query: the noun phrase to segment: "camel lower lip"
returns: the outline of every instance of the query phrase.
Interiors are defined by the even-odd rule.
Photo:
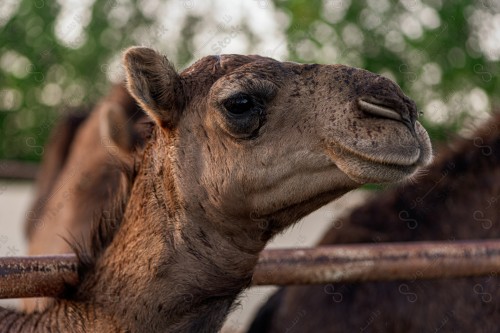
[[[402,180],[408,177],[414,173],[417,166],[404,168],[400,166],[394,165],[390,165],[380,164],[378,171],[372,174],[366,173],[359,174],[349,173],[348,176],[353,180],[363,184],[366,183],[388,183],[397,182]],[[385,174],[390,174],[392,177],[380,177],[380,170],[384,169],[390,170],[390,173],[385,171]]]
[[[381,183],[398,182],[412,175],[418,167],[418,158],[416,163],[399,164],[393,163],[364,156],[350,149],[345,149],[341,148],[343,159],[338,158],[339,153],[337,148],[331,152],[333,159],[341,170],[352,180],[360,184],[369,183]]]
[[[418,162],[422,151],[418,148],[418,154],[411,154],[414,156],[404,156],[402,155],[398,156],[397,161],[395,158],[391,158],[391,160],[385,159],[380,159],[379,155],[379,149],[375,150],[373,155],[369,155],[365,153],[351,148],[341,144],[337,143],[342,153],[347,152],[351,154],[357,158],[367,162],[382,165],[388,166],[392,166],[395,168],[403,168],[414,167]]]

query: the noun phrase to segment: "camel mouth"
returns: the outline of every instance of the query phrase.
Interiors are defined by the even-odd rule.
[[[386,163],[380,161],[368,160],[359,159],[361,163],[369,164],[370,168],[365,168],[363,167],[358,170],[351,170],[345,173],[353,180],[360,183],[381,183],[379,184],[387,183],[398,182],[410,177],[415,173],[419,166],[417,163],[406,165]],[[354,154],[352,158],[359,158],[359,156],[354,157]]]
[[[375,158],[372,156],[366,156],[351,149],[339,148],[333,150],[337,153],[333,153],[335,162],[338,168],[344,172],[350,179],[360,184],[369,183],[383,183],[398,182],[412,176],[421,164],[419,157],[414,163],[407,163],[402,160],[403,163],[392,163],[382,159]],[[338,157],[341,150],[344,157],[340,160]]]
[[[360,110],[370,115],[378,117],[392,119],[398,121],[404,121],[402,115],[395,110],[382,105],[371,102],[364,99],[358,99],[358,106]]]
[[[382,147],[372,151],[367,151],[364,149],[355,149],[339,142],[338,141],[339,150],[361,161],[376,165],[382,165],[397,168],[410,168],[419,166],[422,158],[422,150],[419,146],[408,144],[406,145],[400,144],[397,150],[391,153],[385,152]]]
[[[340,170],[353,180],[359,183],[380,183],[397,182],[408,178],[415,174],[419,167],[429,164],[432,159],[432,150],[429,138],[425,130],[419,122],[416,122],[415,129],[415,136],[409,136],[405,139],[400,137],[396,137],[376,147],[372,147],[368,145],[355,144],[355,142],[338,140],[330,145],[326,150],[331,158]],[[403,123],[395,124],[395,125],[405,127]]]

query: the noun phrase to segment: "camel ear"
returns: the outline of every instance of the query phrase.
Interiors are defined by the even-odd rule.
[[[165,128],[171,128],[175,127],[180,117],[183,107],[183,102],[182,85],[179,76],[166,57],[159,54],[150,48],[142,47],[132,47],[124,52],[123,60],[126,72],[128,86],[128,90],[141,106],[158,125]]]

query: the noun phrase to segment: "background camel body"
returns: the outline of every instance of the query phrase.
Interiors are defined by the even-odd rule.
[[[140,135],[138,122],[144,119],[143,113],[124,86],[116,85],[110,94],[95,107],[90,114],[70,115],[62,120],[54,130],[50,144],[45,148],[46,152],[37,181],[37,193],[33,207],[28,211],[26,225],[29,242],[29,253],[33,255],[67,253],[72,251],[68,243],[73,238],[88,237],[91,221],[95,214],[99,214],[103,202],[112,195],[122,174],[121,165],[127,162],[131,167],[132,159],[127,154],[141,144],[143,140]]]
[[[120,182],[112,207],[94,223],[90,244],[78,250],[81,283],[41,312],[26,314],[0,309],[0,328],[7,332],[25,331],[124,332],[211,332],[219,330],[237,295],[249,285],[259,254],[269,239],[307,214],[363,183],[397,181],[410,176],[431,157],[428,135],[418,122],[415,106],[392,81],[369,72],[340,65],[305,65],[279,62],[265,57],[230,55],[205,57],[178,75],[165,58],[148,48],[132,48],[124,56],[131,93],[156,124],[139,164],[127,172],[129,182]]]
[[[500,313],[500,280],[496,274],[487,277],[431,280],[415,280],[406,281],[285,287],[279,290],[261,309],[248,332],[452,332],[498,332]],[[472,239],[500,238],[500,115],[496,114],[469,140],[456,140],[451,147],[440,152],[437,159],[418,181],[380,194],[369,203],[356,210],[347,218],[339,220],[326,234],[320,244],[329,244],[445,240],[454,241]]]
[[[122,177],[122,170],[124,166],[131,168],[134,161],[132,155],[135,149],[141,149],[146,135],[145,115],[123,85],[116,85],[110,92],[90,113],[86,112],[72,113],[65,117],[54,129],[50,143],[45,148],[45,154],[37,180],[37,190],[34,204],[27,214],[26,225],[30,255],[59,254],[72,252],[70,242],[89,242],[91,221],[102,214],[106,202],[110,202],[115,195]],[[40,299],[27,299],[23,302],[26,310],[41,309],[47,304]]]
[[[25,232],[27,239],[32,239],[32,234],[43,214],[44,209],[54,190],[55,184],[67,160],[75,135],[83,122],[87,119],[90,110],[81,109],[76,110],[72,110],[59,121],[53,128],[48,142],[44,147],[43,159],[37,174],[35,187],[36,189],[34,201],[26,215]]]

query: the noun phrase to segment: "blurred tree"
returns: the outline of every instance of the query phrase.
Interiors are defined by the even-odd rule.
[[[484,119],[492,105],[500,106],[500,81],[499,74],[500,44],[500,1],[478,1],[404,0],[400,1],[378,0],[352,1],[348,0],[300,0],[282,1],[276,0],[276,6],[289,15],[290,22],[287,30],[290,58],[299,62],[336,62],[364,68],[371,71],[384,74],[394,80],[417,101],[418,106],[425,112],[424,123],[434,139],[445,139],[447,133],[460,130],[466,119]]]
[[[38,160],[43,152],[43,144],[58,115],[58,106],[76,106],[93,102],[103,94],[107,86],[106,73],[109,69],[107,65],[115,51],[112,46],[120,47],[131,43],[131,33],[139,22],[149,22],[140,11],[133,11],[121,31],[117,33],[113,19],[108,15],[117,5],[117,1],[98,1],[90,8],[83,8],[65,16],[63,20],[56,20],[65,9],[56,2],[39,0],[35,1],[21,0],[15,14],[5,22],[0,37],[0,122],[1,134],[0,157],[28,160]]]
[[[167,53],[171,61],[182,67],[202,55],[225,52],[240,39],[247,37],[255,39],[247,24],[238,19],[233,12],[221,13],[221,6],[216,7],[207,3],[194,0],[97,0],[78,1],[6,0],[0,3],[0,159],[39,160],[43,152],[43,145],[53,125],[67,108],[83,105],[90,105],[106,92],[110,83],[124,80],[120,60],[121,50],[132,45],[150,46]]]
[[[466,119],[483,119],[491,105],[499,105],[498,61],[500,57],[500,3],[494,0],[445,2],[441,0],[403,0],[399,1],[379,0],[352,1],[348,0],[250,0],[232,3],[221,0],[91,0],[79,1],[5,0],[0,3],[0,159],[39,160],[43,151],[43,145],[52,126],[66,108],[91,104],[104,94],[110,83],[124,79],[120,64],[121,49],[131,45],[147,45],[166,53],[179,69],[205,54],[224,53],[257,53],[283,60],[289,59],[302,62],[343,63],[381,73],[397,81],[425,113],[424,122],[434,138],[444,138],[446,132],[459,130]]]

